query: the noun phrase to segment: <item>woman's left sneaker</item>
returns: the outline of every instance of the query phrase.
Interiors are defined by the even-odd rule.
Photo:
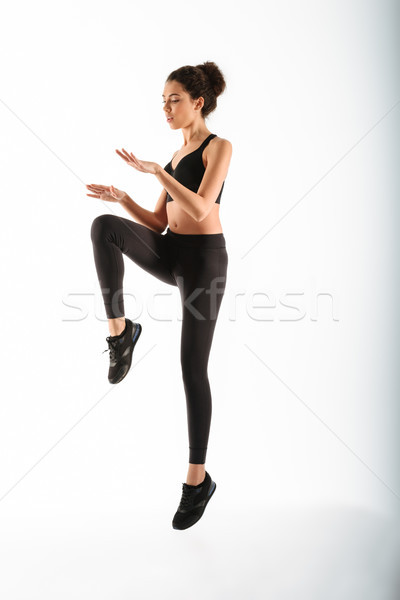
[[[105,339],[110,347],[103,352],[110,351],[110,364],[109,368],[108,379],[111,384],[115,384],[120,382],[126,376],[130,369],[132,361],[132,354],[137,341],[142,331],[142,327],[139,323],[135,323],[126,317],[126,326],[124,332],[117,336],[109,336]]]
[[[195,524],[202,516],[207,505],[216,488],[216,484],[211,478],[206,470],[205,480],[197,486],[193,486],[183,483],[182,496],[178,509],[174,516],[171,526],[175,529],[183,530],[188,528]]]

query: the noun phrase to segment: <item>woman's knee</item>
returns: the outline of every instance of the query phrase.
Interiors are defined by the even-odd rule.
[[[105,234],[109,230],[116,215],[104,214],[96,217],[93,221],[91,227],[91,239],[93,240],[103,238]]]
[[[190,388],[199,389],[203,382],[208,379],[207,368],[207,361],[195,356],[193,351],[192,353],[185,353],[181,355],[181,365],[182,377],[185,387]]]

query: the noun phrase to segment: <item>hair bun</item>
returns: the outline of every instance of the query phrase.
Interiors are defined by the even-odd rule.
[[[196,66],[202,70],[209,81],[212,88],[216,96],[222,94],[225,89],[226,85],[224,77],[218,66],[213,62],[209,61],[205,61],[205,62]]]

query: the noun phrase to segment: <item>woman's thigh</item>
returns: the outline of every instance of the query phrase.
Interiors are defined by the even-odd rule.
[[[194,369],[198,368],[199,372],[203,372],[207,365],[210,350],[214,331],[222,300],[225,291],[227,278],[228,255],[226,248],[205,249],[199,248],[179,248],[176,261],[173,267],[172,271],[180,291],[182,306],[182,328],[181,351],[182,361],[186,362],[192,357]]]
[[[123,254],[143,269],[166,283],[176,286],[176,282],[171,272],[171,258],[169,254],[169,248],[164,236],[132,220],[115,215],[105,214],[98,217],[92,222],[91,236],[96,245],[96,253],[106,253],[105,245],[107,242],[120,249]]]

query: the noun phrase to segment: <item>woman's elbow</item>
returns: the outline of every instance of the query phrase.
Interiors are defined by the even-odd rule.
[[[211,205],[211,207],[209,206],[201,211],[197,216],[196,219],[197,222],[200,222],[204,220],[210,213],[213,207],[213,205]]]

